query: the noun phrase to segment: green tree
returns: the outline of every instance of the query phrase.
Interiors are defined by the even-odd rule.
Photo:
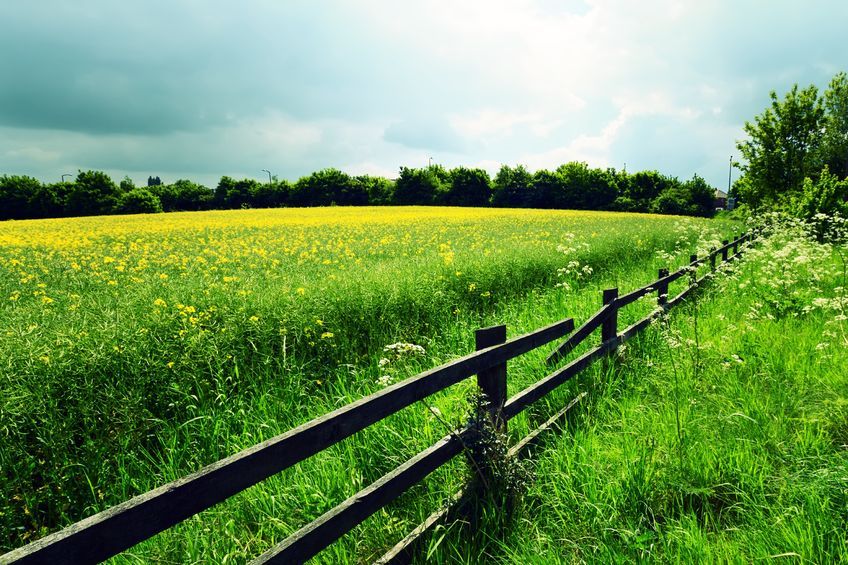
[[[31,201],[41,188],[41,182],[30,176],[9,176],[3,175],[0,179],[0,220],[11,219],[21,219],[34,217],[34,212],[31,205]]]
[[[493,182],[492,205],[500,207],[508,207],[513,208],[528,207],[533,185],[533,176],[522,164],[512,168],[506,165],[502,165]]]
[[[755,117],[753,122],[746,122],[744,128],[749,138],[736,144],[746,161],[741,167],[748,180],[750,190],[746,195],[746,201],[754,208],[764,205],[773,205],[799,191],[804,178],[818,172],[820,168],[819,159],[824,113],[823,106],[816,87],[812,85],[802,90],[796,85],[780,100],[774,91],[770,92],[771,104],[762,114]]]
[[[440,171],[435,167],[429,167],[425,169],[417,169],[405,167],[401,167],[398,179],[395,184],[394,200],[397,205],[433,205],[441,195],[447,191],[441,179]]]
[[[836,175],[830,173],[829,169],[826,165],[816,181],[808,177],[804,180],[802,191],[796,200],[794,208],[797,215],[808,220],[814,219],[817,214],[836,215],[848,218],[848,179],[841,179]]]
[[[490,177],[484,169],[459,167],[450,171],[450,185],[445,200],[448,205],[459,206],[488,206],[492,192]]]
[[[568,208],[567,194],[565,186],[564,179],[557,173],[543,169],[539,169],[533,175],[533,181],[528,200],[529,207],[533,208],[548,209],[557,208],[561,209]]]
[[[222,176],[217,187],[216,187],[214,200],[217,207],[228,209],[235,209],[253,206],[253,196],[259,184],[255,179],[248,179],[236,180],[228,176]]]
[[[562,179],[564,190],[564,207],[576,209],[585,209],[598,210],[610,208],[617,195],[617,184],[615,179],[614,172],[591,168],[584,162],[569,162],[558,167],[556,171]]]
[[[848,177],[848,76],[844,71],[834,77],[824,95],[824,102],[825,114],[821,161],[828,167],[830,172],[841,179]]]
[[[696,174],[691,179],[683,183],[683,188],[686,193],[687,197],[693,208],[691,212],[694,215],[708,217],[712,216],[715,211],[715,189],[707,183],[705,179]]]
[[[308,176],[300,178],[293,187],[290,199],[290,203],[295,206],[325,206],[334,204],[339,205],[363,205],[368,203],[367,189],[344,172],[334,168],[328,168],[313,173]]]
[[[70,215],[81,216],[95,215],[112,213],[117,205],[120,192],[118,187],[107,174],[101,171],[90,171],[79,171],[70,193],[67,198],[67,210]]]
[[[158,213],[164,211],[159,198],[148,189],[139,187],[131,190],[120,195],[115,211],[122,214]]]
[[[70,182],[60,182],[47,185],[40,185],[30,200],[30,207],[33,218],[49,218],[62,217],[68,215],[67,206],[67,202],[70,194],[73,190],[74,184]]]
[[[662,192],[651,203],[650,210],[655,213],[684,215],[709,216],[713,214],[714,195],[715,191],[703,178],[695,174],[691,180],[681,183],[679,181],[669,182]]]
[[[253,203],[255,207],[262,208],[273,208],[286,206],[292,189],[291,184],[287,181],[274,178],[272,183],[261,183],[257,186],[253,195]]]
[[[665,176],[654,170],[640,171],[629,176],[626,185],[626,192],[620,195],[624,198],[616,201],[616,209],[624,209],[617,206],[627,206],[627,211],[639,211],[646,212],[652,209],[654,200],[664,191],[680,181],[674,178]]]
[[[176,211],[192,211],[205,210],[212,207],[214,195],[213,191],[204,186],[185,179],[180,179],[169,185],[153,185],[149,187],[150,191],[159,197],[163,210],[167,212]]]
[[[120,192],[125,193],[129,192],[135,189],[134,181],[128,176],[124,176],[124,177],[119,184]]]
[[[364,175],[355,177],[355,179],[365,191],[368,196],[368,201],[370,205],[388,205],[392,203],[394,194],[394,183],[386,178],[376,176]]]

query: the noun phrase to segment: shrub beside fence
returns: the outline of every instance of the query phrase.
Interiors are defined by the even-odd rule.
[[[622,295],[617,288],[603,290],[602,307],[577,329],[572,318],[565,319],[507,341],[505,325],[481,329],[475,333],[477,351],[393,385],[208,466],[188,476],[138,496],[1,556],[0,563],[86,563],[103,561],[317,453],[416,402],[477,374],[477,385],[489,398],[489,417],[496,426],[505,427],[508,421],[648,326],[661,313],[678,304],[717,269],[717,257],[724,263],[740,255],[740,246],[752,241],[753,234],[744,234],[711,251],[705,259],[692,255],[688,264],[673,272],[661,268],[656,281]],[[309,559],[463,451],[464,440],[471,430],[465,429],[451,433],[302,528],[255,559],[253,563],[298,563]],[[547,364],[554,365],[591,336],[600,327],[601,343],[512,397],[507,399],[507,361],[557,340],[568,337],[547,357]],[[382,564],[408,559],[409,550],[430,528],[448,515],[451,505],[435,512],[379,560]],[[618,310],[655,292],[659,308],[619,332]],[[581,399],[582,394],[509,450],[513,457],[530,445]],[[670,300],[667,296],[670,283],[689,275],[691,284]],[[698,268],[709,263],[709,271],[698,278]],[[454,506],[460,503],[460,494],[451,501]]]

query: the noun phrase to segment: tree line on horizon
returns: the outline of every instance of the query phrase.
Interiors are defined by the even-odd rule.
[[[267,182],[223,176],[214,190],[184,178],[167,185],[157,176],[148,178],[147,186],[136,186],[128,176],[117,184],[102,171],[80,171],[73,181],[46,184],[30,176],[0,175],[0,219],[26,219],[221,209],[330,206],[399,205],[485,206],[523,208],[601,210],[708,216],[714,212],[714,190],[698,174],[685,181],[653,171],[628,172],[609,169],[591,168],[583,162],[569,162],[552,171],[540,170],[531,173],[525,166],[502,166],[493,179],[484,169],[460,167],[449,170],[440,165],[417,168],[401,167],[397,180],[367,175],[353,176],[333,168],[323,169],[292,182],[276,179]]]

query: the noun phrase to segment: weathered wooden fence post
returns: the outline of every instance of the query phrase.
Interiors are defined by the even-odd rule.
[[[715,247],[711,247],[709,254],[710,266],[711,271],[714,272],[716,267],[716,249]]]
[[[738,252],[738,246],[741,236],[737,236],[734,238],[733,245],[733,253],[735,256]]]
[[[729,240],[726,239],[722,241],[722,252],[721,250],[722,258],[722,262],[726,262],[728,259],[728,252],[727,245],[729,244]]]
[[[605,321],[601,325],[601,336],[602,344],[617,337],[617,330],[618,308],[615,302],[618,296],[618,288],[611,288],[603,291],[603,305],[612,304],[611,310]]]
[[[477,385],[487,397],[489,404],[488,408],[490,419],[496,429],[506,431],[506,421],[502,414],[502,410],[506,401],[507,391],[507,363],[505,362],[480,372],[477,376]],[[492,346],[501,344],[506,341],[506,325],[500,325],[475,330],[475,344],[478,351]]]
[[[657,299],[657,305],[662,307],[667,303],[668,295],[668,282],[659,282],[656,289],[658,294]],[[661,268],[658,272],[658,279],[662,280],[669,275],[669,268]]]

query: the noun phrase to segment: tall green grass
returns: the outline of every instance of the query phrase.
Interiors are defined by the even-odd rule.
[[[694,245],[716,239],[710,222],[634,215],[525,212],[478,218],[465,211],[420,219],[413,219],[371,218],[351,224],[329,220],[303,226],[236,213],[180,216],[170,230],[135,217],[119,229],[92,219],[51,224],[19,222],[21,232],[78,231],[87,235],[71,250],[42,241],[5,243],[3,257],[2,295],[19,298],[4,303],[2,426],[0,433],[0,521],[5,549],[12,548],[225,457],[380,388],[389,379],[399,379],[471,350],[474,328],[505,321],[512,336],[567,316],[583,317],[597,308],[600,287],[645,284],[674,256],[686,256]],[[448,432],[426,405],[412,407],[128,552],[117,560],[220,561],[256,555]],[[318,561],[336,562],[372,558],[391,545],[460,486],[461,461],[443,470],[320,555]],[[427,401],[453,423],[462,419],[471,380]],[[544,375],[541,351],[511,366],[510,394]],[[379,359],[392,357],[382,348],[397,341],[423,345],[425,355],[404,355],[381,367]],[[562,397],[555,396],[515,422],[516,433],[528,428]],[[594,271],[588,271],[556,273],[573,261]],[[343,259],[342,239],[356,257]],[[153,267],[126,273],[143,260]],[[386,240],[390,252],[374,243]]]
[[[848,560],[848,356],[845,246],[816,243],[809,233],[795,226],[778,230],[726,275],[707,288],[699,297],[641,336],[614,360],[596,367],[574,384],[574,391],[587,390],[591,395],[561,436],[548,436],[547,446],[534,466],[536,480],[524,499],[524,507],[502,528],[482,526],[476,534],[456,523],[431,540],[431,562],[551,563],[562,562],[751,562],[779,559],[820,564]],[[487,524],[499,524],[491,515]]]

